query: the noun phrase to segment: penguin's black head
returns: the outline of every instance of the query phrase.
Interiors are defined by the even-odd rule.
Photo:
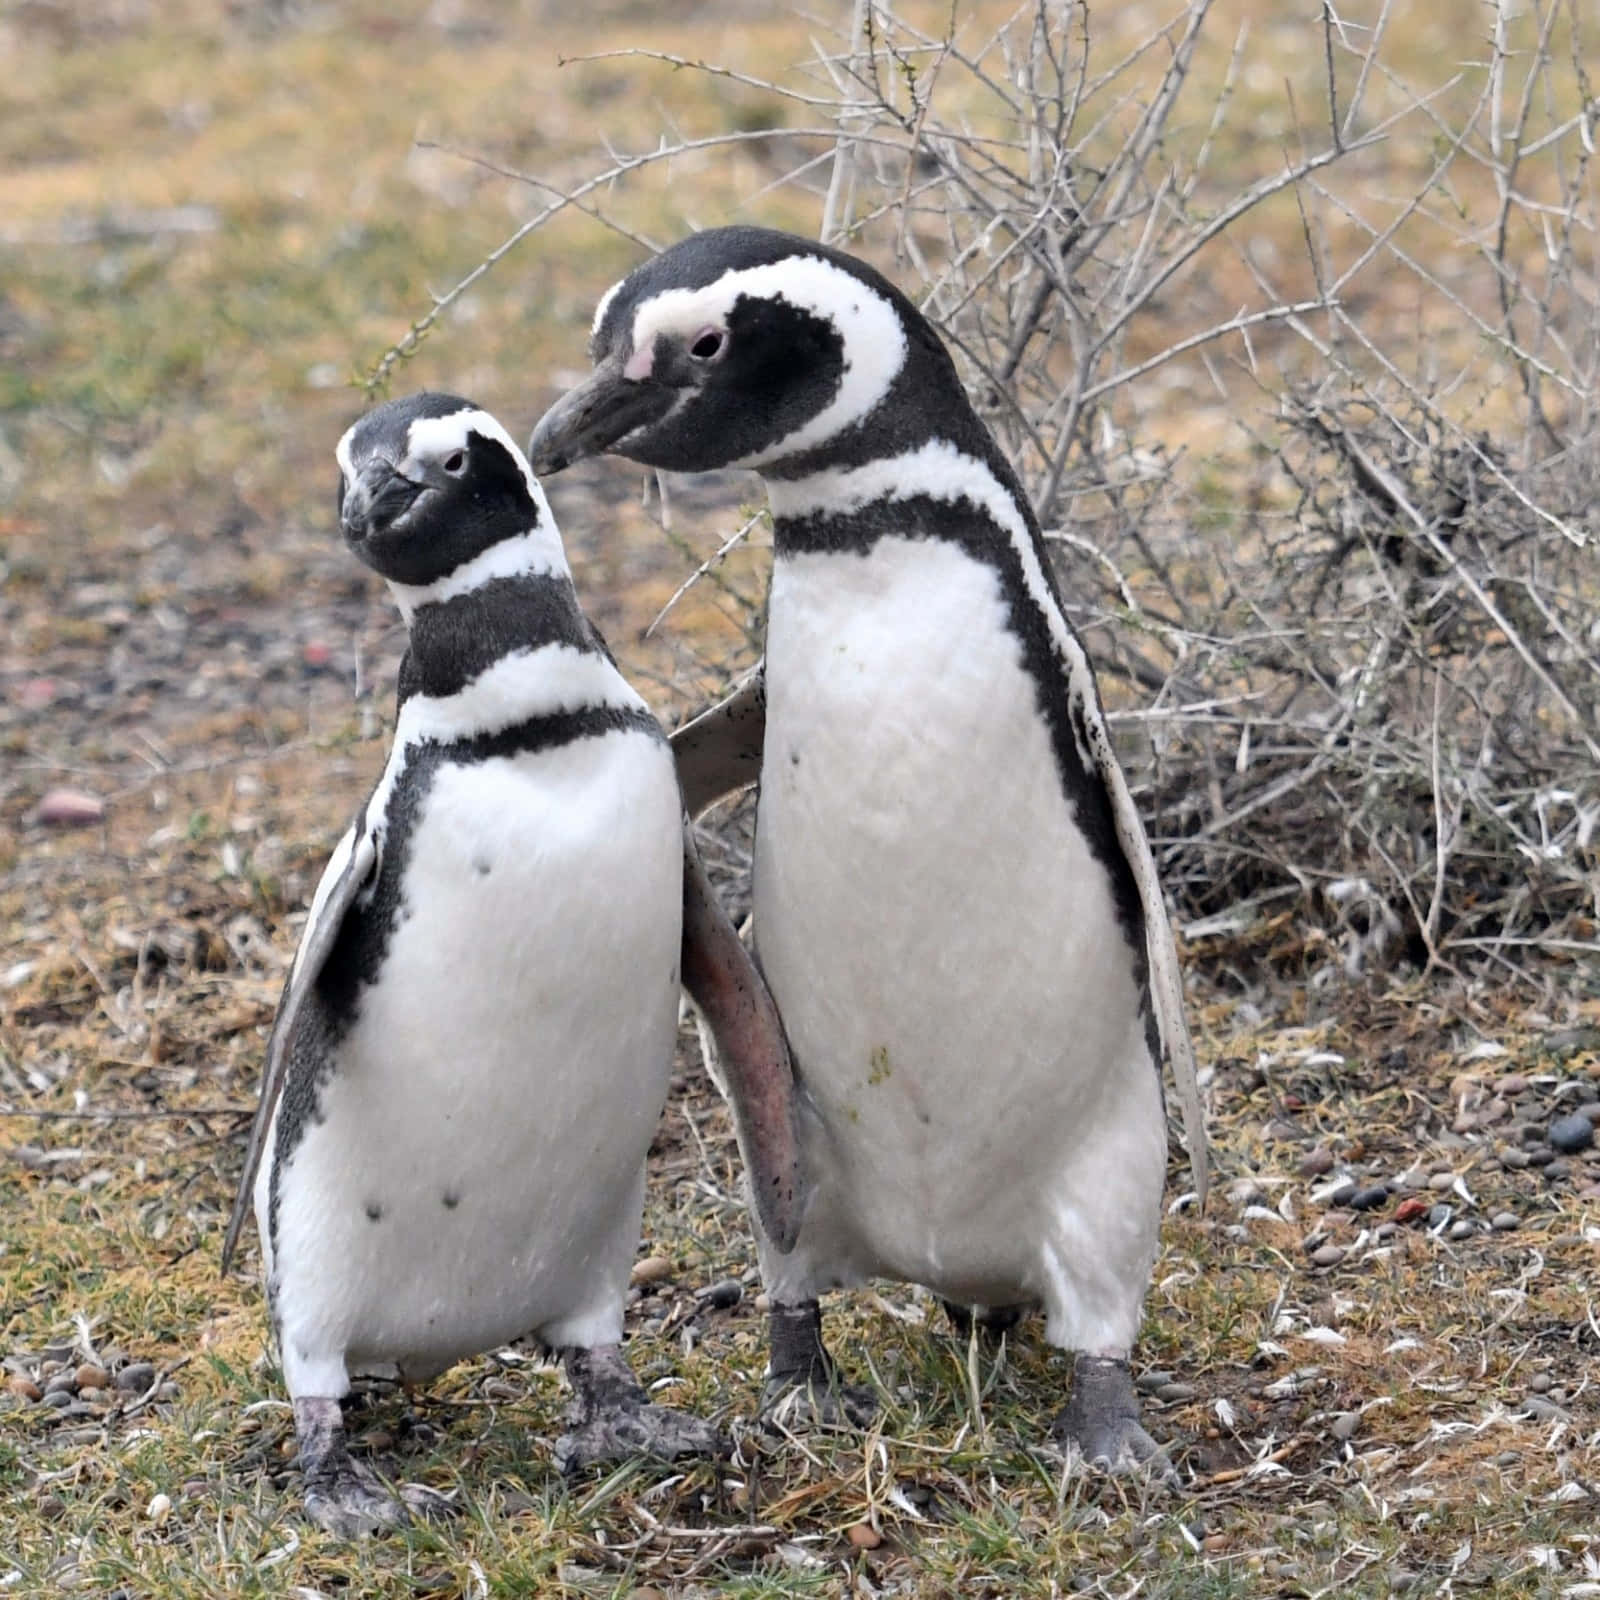
[[[528,454],[541,472],[551,472],[584,457],[610,450],[647,465],[692,472],[733,465],[766,469],[801,458],[823,462],[831,443],[884,423],[889,397],[932,360],[965,407],[952,365],[932,329],[904,296],[864,262],[799,237],[752,227],[728,227],[695,234],[637,269],[602,297],[589,346],[596,372],[552,407],[533,432]]]
[[[497,544],[543,528],[556,537],[541,489],[517,446],[497,420],[461,397],[426,392],[380,405],[357,421],[340,440],[336,453],[341,474],[338,507],[341,532],[358,559],[394,583],[426,588]]]

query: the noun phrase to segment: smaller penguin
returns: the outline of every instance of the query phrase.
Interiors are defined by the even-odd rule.
[[[252,1191],[270,1307],[294,1412],[308,1515],[342,1537],[369,1532],[442,1507],[442,1498],[416,1484],[393,1489],[347,1451],[340,1404],[354,1370],[390,1370],[411,1381],[530,1331],[561,1355],[577,1400],[556,1458],[568,1470],[635,1453],[666,1458],[717,1451],[721,1436],[710,1422],[648,1403],[619,1349],[629,1272],[640,1234],[646,1151],[666,1100],[681,974],[710,1020],[734,1082],[738,1125],[758,1209],[778,1250],[792,1247],[803,1201],[792,1071],[777,1012],[694,858],[669,745],[580,609],[550,508],[523,455],[496,419],[456,396],[426,393],[377,407],[339,441],[339,525],[353,553],[387,580],[409,628],[394,743],[380,780],[326,867],[280,1004],[223,1263],[226,1271]]]

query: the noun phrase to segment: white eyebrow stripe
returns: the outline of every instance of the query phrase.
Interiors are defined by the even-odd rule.
[[[590,334],[591,339],[598,335],[607,311],[619,291],[627,280],[623,278],[612,284],[600,298],[595,310],[591,325]]]
[[[731,465],[746,468],[816,446],[867,415],[883,399],[905,363],[908,339],[898,311],[889,300],[851,273],[820,256],[802,255],[751,268],[730,269],[714,282],[697,289],[667,289],[643,302],[634,313],[631,347],[636,356],[652,350],[658,336],[686,338],[707,326],[724,326],[739,298],[777,299],[831,322],[842,338],[844,369],[837,393],[823,410],[785,438]]]

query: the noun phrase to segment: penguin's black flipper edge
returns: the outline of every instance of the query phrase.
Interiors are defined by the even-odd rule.
[[[766,703],[763,662],[727,697],[675,731],[670,738],[687,812],[694,818],[717,800],[758,780],[764,745]]]
[[[227,1273],[251,1204],[251,1194],[284,1081],[294,1033],[306,1001],[336,943],[348,912],[378,871],[380,850],[377,833],[367,827],[365,804],[333,853],[314,896],[307,923],[282,995],[269,1038],[258,1103],[249,1136],[244,1163],[221,1253],[221,1273]]]
[[[684,828],[684,897],[682,981],[712,1030],[761,1227],[781,1253],[789,1253],[797,1238],[809,1193],[800,1144],[797,1082],[782,1022],[767,985],[720,903],[699,859],[689,823]]]

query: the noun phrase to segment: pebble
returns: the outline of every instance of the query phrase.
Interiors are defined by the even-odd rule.
[[[1527,1379],[1527,1388],[1532,1392],[1538,1394],[1544,1394],[1551,1388],[1553,1380],[1548,1373],[1534,1373]]]
[[[1429,1208],[1427,1216],[1427,1223],[1430,1228],[1438,1228],[1449,1222],[1453,1214],[1453,1209],[1449,1205],[1437,1204]]]
[[[1570,1171],[1569,1163],[1559,1158],[1554,1158],[1543,1164],[1544,1177],[1548,1180],[1553,1181],[1564,1179]]]
[[[1558,1151],[1572,1153],[1584,1150],[1594,1142],[1595,1133],[1594,1126],[1589,1117],[1581,1113],[1573,1113],[1555,1120],[1550,1124],[1548,1132],[1549,1143]]]
[[[1394,1214],[1394,1221],[1402,1224],[1411,1222],[1426,1215],[1429,1209],[1427,1201],[1415,1196],[1409,1196],[1401,1201]]]
[[[1502,1167],[1508,1170],[1519,1170],[1526,1169],[1530,1163],[1530,1157],[1527,1151],[1512,1147],[1501,1151],[1498,1158]]]
[[[629,1591],[628,1600],[669,1600],[665,1592],[653,1586],[642,1586]]]
[[[25,1374],[19,1374],[9,1376],[7,1387],[10,1393],[30,1402],[38,1401],[42,1396],[42,1390],[36,1382]]]
[[[633,1265],[630,1275],[630,1284],[636,1286],[660,1282],[672,1276],[673,1268],[671,1261],[661,1256],[652,1256],[641,1259]]]
[[[1490,1458],[1490,1465],[1502,1468],[1508,1468],[1517,1466],[1521,1459],[1520,1453],[1516,1451],[1503,1451]]]
[[[1194,1400],[1198,1396],[1199,1390],[1195,1385],[1181,1382],[1169,1382],[1161,1385],[1155,1392],[1157,1399],[1170,1403],[1182,1403]]]
[[[1435,1172],[1428,1180],[1428,1186],[1431,1190],[1444,1191],[1452,1188],[1456,1180],[1456,1175],[1451,1171]]]
[[[1516,1214],[1508,1211],[1502,1211],[1494,1215],[1491,1220],[1491,1226],[1497,1231],[1511,1231],[1517,1229],[1520,1220]]]
[[[56,1520],[66,1513],[67,1508],[65,1502],[58,1496],[51,1494],[45,1494],[36,1503],[36,1509],[40,1517],[46,1520]]]
[[[1303,1177],[1311,1177],[1322,1176],[1331,1170],[1335,1159],[1326,1148],[1318,1147],[1303,1157],[1297,1166],[1297,1173]]]
[[[104,1389],[110,1381],[109,1374],[98,1363],[84,1363],[77,1368],[74,1376],[78,1389]]]
[[[1503,1097],[1514,1097],[1526,1092],[1529,1086],[1527,1078],[1519,1074],[1508,1074],[1496,1081],[1495,1088],[1496,1094]]]
[[[1347,1252],[1344,1247],[1332,1243],[1321,1246],[1313,1253],[1311,1259],[1313,1266],[1329,1268],[1337,1265],[1344,1260]]]
[[[59,1409],[64,1409],[71,1405],[73,1397],[70,1390],[61,1390],[46,1391],[43,1397],[43,1404]]]
[[[33,814],[33,821],[47,825],[70,827],[88,825],[102,820],[105,814],[105,803],[98,797],[88,792],[69,788],[57,788],[49,791],[43,796]]]
[[[1331,1430],[1336,1438],[1342,1441],[1348,1441],[1358,1430],[1361,1418],[1358,1412],[1345,1412],[1335,1415],[1331,1425]]]
[[[743,1297],[743,1286],[739,1280],[730,1278],[713,1283],[701,1295],[703,1304],[712,1309],[728,1309],[738,1305]]]
[[[1155,1394],[1164,1386],[1178,1380],[1174,1371],[1156,1369],[1142,1373],[1135,1380],[1135,1387],[1144,1393]]]
[[[1361,1211],[1370,1210],[1382,1205],[1388,1200],[1390,1192],[1387,1184],[1380,1184],[1355,1191],[1346,1202],[1352,1210]]]
[[[146,1516],[158,1526],[163,1525],[171,1513],[173,1506],[170,1496],[162,1492],[153,1496],[146,1509]]]
[[[878,1548],[883,1542],[883,1535],[868,1523],[858,1523],[851,1526],[847,1536],[852,1547],[858,1550],[872,1550]]]
[[[1528,1165],[1535,1168],[1541,1168],[1549,1166],[1556,1158],[1554,1152],[1547,1147],[1537,1149],[1527,1152]]]
[[[55,1373],[46,1380],[44,1390],[47,1397],[56,1393],[64,1392],[70,1395],[76,1389],[76,1379],[74,1371],[63,1370]]]
[[[1453,1241],[1460,1241],[1474,1236],[1478,1232],[1475,1224],[1468,1220],[1463,1219],[1456,1222],[1450,1227],[1448,1237]]]
[[[1522,1408],[1540,1420],[1555,1421],[1568,1420],[1569,1414],[1565,1409],[1550,1399],[1538,1394],[1529,1394],[1523,1397]]]
[[[1578,1192],[1578,1198],[1583,1200],[1590,1201],[1600,1200],[1600,1183],[1588,1185]]]

